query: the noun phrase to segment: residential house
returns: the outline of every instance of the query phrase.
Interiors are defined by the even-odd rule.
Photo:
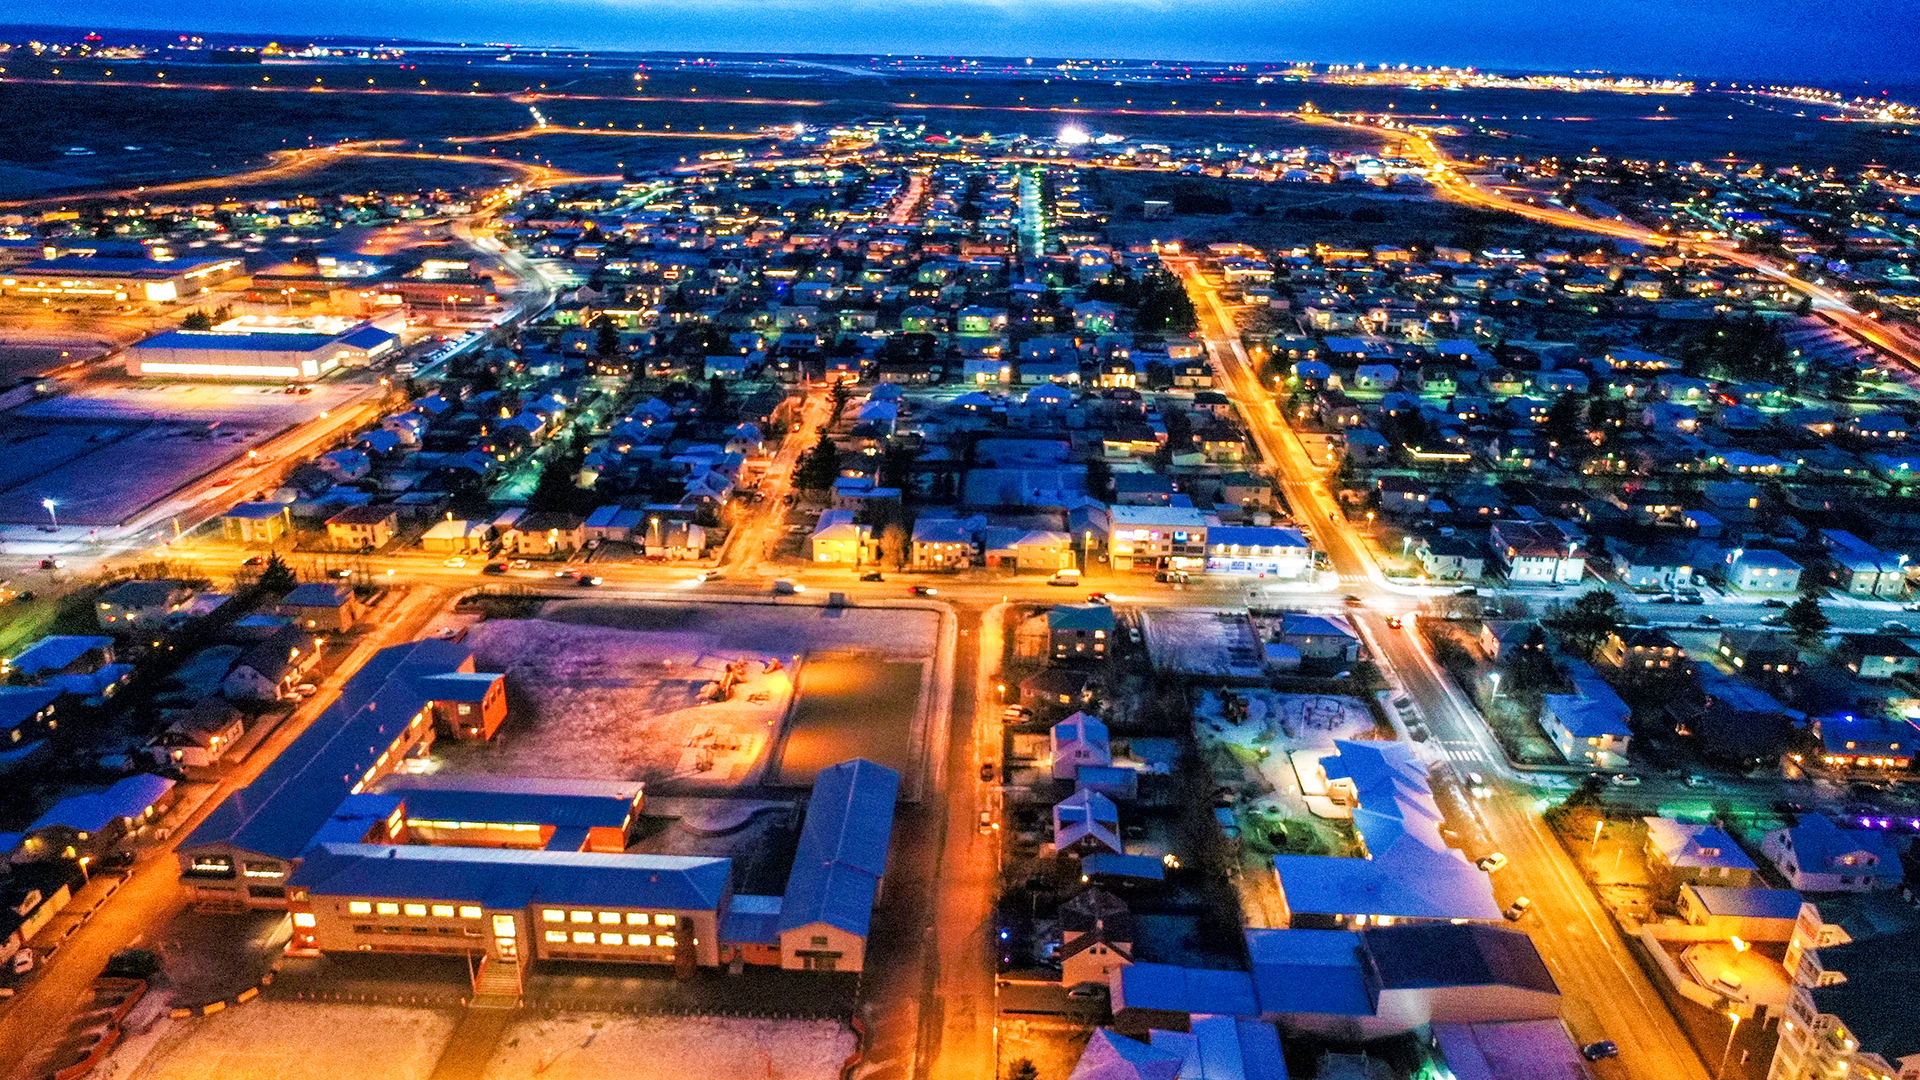
[[[586,541],[584,519],[574,514],[556,511],[536,511],[521,516],[502,536],[503,546],[523,557],[567,556],[583,548]]]
[[[1644,853],[1649,867],[1669,876],[1677,884],[1699,884],[1743,888],[1751,886],[1758,875],[1758,868],[1732,838],[1717,827],[1662,817],[1644,817],[1647,832]]]
[[[1111,527],[1109,554],[1114,569],[1159,568],[1199,570],[1204,566],[1207,553],[1207,523],[1203,515],[1192,506],[1113,506],[1110,510]]]
[[[245,544],[272,545],[291,530],[290,510],[286,504],[272,501],[241,502],[220,517],[223,538],[231,542]]]
[[[1426,577],[1441,581],[1479,581],[1485,574],[1486,552],[1484,546],[1460,535],[1447,536],[1443,535],[1422,541],[1416,553]]]
[[[1114,634],[1116,622],[1112,608],[1107,604],[1087,603],[1055,606],[1047,612],[1050,655],[1055,662],[1082,660],[1103,660],[1107,658]]]
[[[103,629],[126,632],[162,628],[172,614],[184,606],[192,597],[192,591],[184,582],[163,580],[131,580],[116,586],[100,596],[96,604],[96,618]]]
[[[1099,887],[1090,887],[1069,898],[1059,909],[1061,984],[1069,988],[1091,983],[1104,987],[1109,986],[1115,973],[1133,962],[1132,952],[1136,929],[1135,921],[1127,905],[1116,896]]]
[[[224,677],[221,684],[222,693],[228,700],[261,703],[274,701],[283,697],[318,660],[320,655],[319,643],[309,630],[296,626],[287,626],[245,651]]]
[[[1817,771],[1833,774],[1904,774],[1913,762],[1916,743],[1920,741],[1920,727],[1906,717],[1892,718],[1874,715],[1843,714],[1818,717],[1813,722],[1813,729],[1821,743]]]
[[[974,528],[970,522],[952,518],[924,516],[915,521],[911,539],[912,550],[910,562],[915,569],[931,570],[964,568],[973,564],[975,555]]]
[[[1801,565],[1781,552],[1764,549],[1735,548],[1728,553],[1724,565],[1724,573],[1728,585],[1743,592],[1772,595],[1792,594],[1799,591],[1802,569]]]
[[[1303,660],[1317,660],[1351,663],[1359,658],[1360,640],[1351,625],[1342,617],[1300,612],[1283,613],[1276,640],[1296,651]]]
[[[352,586],[337,582],[311,582],[299,585],[285,596],[279,606],[279,612],[293,620],[294,625],[309,631],[346,632],[356,623],[361,612],[361,606]]]
[[[1851,634],[1843,636],[1834,654],[1850,671],[1864,679],[1889,680],[1896,676],[1920,673],[1920,653],[1904,639],[1886,634]]]
[[[1053,842],[1056,852],[1078,858],[1103,852],[1123,854],[1117,807],[1108,796],[1080,786],[1071,795],[1052,808]]]
[[[244,715],[231,704],[209,697],[174,718],[165,730],[148,744],[148,752],[155,764],[202,768],[216,766],[221,757],[235,746],[244,733]]]
[[[1861,892],[1898,886],[1901,880],[1900,845],[1889,834],[1873,829],[1840,829],[1829,818],[1817,813],[1802,814],[1795,825],[1766,832],[1761,843],[1762,855],[1778,870],[1792,888],[1805,892]]]
[[[1570,585],[1579,583],[1585,572],[1585,554],[1577,538],[1571,538],[1558,527],[1548,522],[1524,520],[1500,520],[1490,526],[1490,545],[1510,584],[1517,585]]]
[[[373,551],[384,547],[392,540],[398,529],[398,509],[392,505],[363,504],[344,508],[327,519],[326,524],[329,541],[334,550],[349,551]]]
[[[1055,780],[1073,780],[1081,767],[1105,767],[1113,765],[1108,731],[1103,722],[1083,712],[1075,712],[1053,725],[1049,732],[1051,775]]]

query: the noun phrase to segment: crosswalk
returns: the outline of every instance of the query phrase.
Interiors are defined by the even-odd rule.
[[[1447,742],[1440,745],[1441,752],[1450,760],[1464,764],[1480,764],[1484,762],[1483,754],[1469,742]]]

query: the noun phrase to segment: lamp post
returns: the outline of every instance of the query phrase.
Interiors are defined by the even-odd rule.
[[[1720,1080],[1723,1076],[1729,1060],[1734,1041],[1741,1019],[1740,1013],[1730,1010],[1726,1014],[1731,1022],[1728,1038],[1721,1062],[1715,1074],[1715,1080]]]
[[[43,498],[41,505],[49,514],[53,530],[58,528],[57,514],[56,510],[58,503],[54,498]]]
[[[1606,819],[1602,818],[1596,822],[1593,840],[1590,846],[1590,860],[1594,857],[1597,852],[1597,844],[1602,835]]]

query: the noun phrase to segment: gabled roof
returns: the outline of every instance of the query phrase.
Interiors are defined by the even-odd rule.
[[[1503,986],[1558,996],[1559,989],[1527,933],[1502,927],[1440,923],[1361,930],[1361,944],[1371,957],[1383,989],[1415,989],[1476,986]]]
[[[534,903],[659,908],[684,911],[715,910],[726,892],[731,874],[731,859],[719,858],[518,849],[327,843],[310,850],[287,882],[320,895],[434,899],[473,902],[491,909],[517,909]]]
[[[1719,828],[1703,824],[1683,822],[1668,818],[1645,817],[1649,844],[1660,851],[1669,864],[1677,868],[1700,869],[1710,868],[1752,871],[1757,869],[1734,840]]]
[[[1315,1014],[1349,1016],[1372,1016],[1377,1006],[1377,985],[1357,931],[1296,929],[1250,929],[1244,932],[1252,967],[1252,976],[1262,1015]]]
[[[111,637],[87,635],[50,635],[39,639],[12,659],[8,665],[12,670],[28,677],[36,676],[46,671],[57,671],[70,665],[90,651],[97,650],[107,651],[112,649],[114,642]]]
[[[831,766],[817,775],[783,901],[780,926],[782,932],[821,922],[864,937],[870,923],[873,902],[886,866],[900,773],[862,758]]]
[[[1184,1055],[1116,1034],[1108,1029],[1101,1028],[1095,1031],[1067,1080],[1177,1080]]]
[[[123,778],[102,792],[68,797],[55,804],[28,828],[29,833],[48,827],[63,826],[79,832],[98,833],[117,819],[139,817],[167,795],[175,785],[174,780],[150,774],[140,774]]]

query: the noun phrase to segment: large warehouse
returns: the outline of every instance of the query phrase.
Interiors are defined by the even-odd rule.
[[[213,257],[158,260],[96,256],[64,256],[27,263],[0,273],[0,292],[17,297],[169,302],[196,295],[246,274],[245,260],[237,257]]]
[[[368,323],[337,333],[245,328],[167,331],[126,349],[126,371],[132,376],[299,382],[317,380],[342,367],[363,366],[396,349],[398,340],[394,334]]]

